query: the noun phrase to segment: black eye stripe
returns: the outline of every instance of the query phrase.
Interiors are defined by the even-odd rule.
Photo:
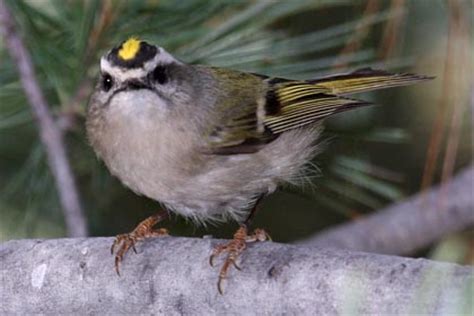
[[[107,92],[111,89],[114,84],[114,80],[113,80],[112,76],[107,73],[102,74],[101,83],[103,91]]]
[[[155,82],[161,84],[163,84],[167,82],[168,80],[168,75],[167,70],[165,66],[160,65],[156,67],[155,68],[150,75],[151,78],[150,79]]]

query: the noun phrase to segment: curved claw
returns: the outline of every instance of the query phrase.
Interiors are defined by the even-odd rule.
[[[114,240],[114,241],[111,247],[111,254],[114,254],[116,246],[117,246],[121,243],[122,239],[121,235],[118,235]]]
[[[241,267],[237,264],[235,260],[231,259],[233,260],[230,260],[230,261],[237,270],[242,271]]]
[[[213,251],[209,258],[209,263],[211,267],[214,267],[214,258],[218,256],[223,252],[227,250],[227,246],[225,245],[218,245],[220,246],[216,246]]]
[[[120,257],[116,256],[115,259],[115,269],[118,276],[122,276],[120,274],[119,267],[121,259]]]
[[[122,260],[124,255],[127,253],[130,248],[132,248],[135,253],[137,253],[135,246],[137,239],[129,234],[127,235],[118,235],[114,241],[111,247],[111,253],[114,254],[116,249],[117,251],[115,257],[115,268],[116,272],[120,277],[120,264]],[[117,249],[115,248],[118,247]]]
[[[217,284],[219,294],[222,295],[223,295],[222,282],[222,280],[225,278],[219,277]]]

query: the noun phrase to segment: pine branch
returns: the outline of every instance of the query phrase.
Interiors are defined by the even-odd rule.
[[[471,165],[456,176],[448,183],[418,194],[405,201],[397,203],[368,217],[349,223],[341,225],[318,234],[301,243],[308,246],[331,247],[377,253],[401,255],[408,254],[427,246],[449,234],[474,226],[474,198],[473,193],[474,165]]]
[[[72,171],[66,153],[62,132],[55,122],[52,115],[49,110],[49,107],[37,81],[31,58],[15,26],[14,20],[4,0],[0,0],[0,30],[6,46],[18,69],[22,85],[29,102],[38,126],[41,140],[46,149],[49,165],[54,176],[58,193],[64,214],[69,236],[78,237],[87,235],[86,221],[80,204],[78,191],[74,180]]]
[[[279,314],[302,315],[366,314],[389,315],[416,314],[472,314],[472,295],[473,268],[425,260],[324,249],[314,249],[267,242],[250,245],[239,261],[243,271],[232,270],[224,285],[224,295],[218,295],[216,284],[219,269],[208,266],[208,257],[218,240],[165,237],[147,241],[138,245],[138,254],[128,253],[123,262],[120,277],[116,275],[110,253],[111,238],[105,238],[9,241],[0,245],[0,298],[0,314],[92,315],[147,314],[186,315],[259,314],[268,315]]]

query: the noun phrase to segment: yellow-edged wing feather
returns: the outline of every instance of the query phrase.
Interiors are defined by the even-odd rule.
[[[217,154],[231,154],[255,152],[276,138],[283,132],[311,124],[334,114],[354,108],[371,104],[367,102],[346,97],[347,95],[379,89],[413,84],[431,78],[409,74],[395,74],[373,69],[362,69],[351,73],[336,75],[313,80],[301,81],[290,80],[229,71],[219,75],[222,80],[227,80],[226,87],[232,86],[232,82],[246,82],[244,86],[235,87],[227,92],[228,97],[225,101],[219,125],[212,131],[210,143],[211,148],[210,152]],[[228,80],[229,79],[241,79],[247,75],[247,80]],[[235,101],[239,104],[228,106]],[[233,98],[234,95],[239,95],[239,98]],[[258,87],[264,87],[263,91]]]
[[[266,126],[274,133],[280,133],[312,123],[334,114],[353,108],[371,104],[370,103],[345,97],[345,95],[411,84],[430,78],[409,74],[394,74],[382,71],[369,69],[362,69],[351,73],[304,81],[286,81],[278,80],[274,83],[270,80],[270,91],[268,101],[272,104],[266,107],[271,109],[264,120]]]
[[[433,77],[422,76],[405,73],[390,73],[385,71],[368,68],[364,68],[347,74],[334,75],[309,81],[307,82],[317,85],[318,87],[328,89],[332,94],[343,95],[352,94],[387,88],[409,85],[423,81],[433,79]]]
[[[295,99],[291,97],[285,98],[286,97],[281,98],[281,109],[279,113],[275,115],[267,115],[264,120],[266,126],[274,133],[281,133],[285,131],[303,126],[314,122],[341,111],[370,104],[370,103],[323,93],[317,93],[315,94],[309,94],[304,97],[297,98]]]

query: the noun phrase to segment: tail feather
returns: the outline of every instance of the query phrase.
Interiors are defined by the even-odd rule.
[[[393,87],[408,85],[432,79],[434,77],[423,76],[406,73],[391,73],[380,70],[376,70],[369,68],[363,68],[347,74],[335,75],[308,81],[308,82],[317,86],[327,88],[332,94],[341,95],[345,95]]]

